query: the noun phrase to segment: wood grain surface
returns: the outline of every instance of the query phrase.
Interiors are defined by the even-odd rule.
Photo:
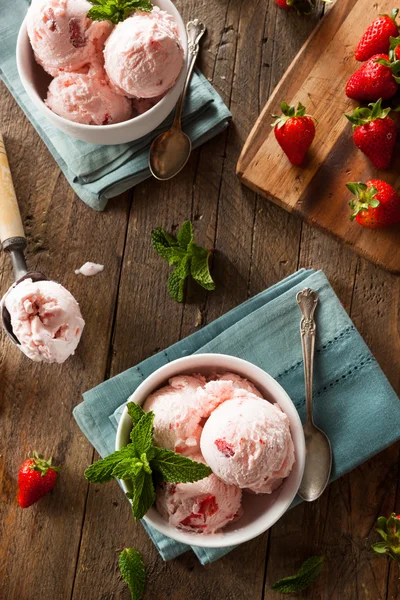
[[[238,163],[237,172],[243,183],[265,196],[286,210],[299,215],[307,221],[340,240],[360,254],[383,268],[400,274],[400,224],[377,231],[368,230],[349,220],[350,212],[348,201],[352,197],[344,185],[350,181],[366,181],[372,178],[380,178],[399,187],[400,155],[398,151],[389,171],[378,171],[353,143],[351,126],[343,113],[352,113],[357,103],[346,97],[344,89],[349,76],[362,65],[353,58],[355,45],[375,15],[390,12],[393,4],[388,0],[373,3],[369,0],[340,0],[325,17],[297,56],[269,99],[247,140]],[[280,104],[284,100],[293,106],[301,101],[316,120],[316,135],[304,165],[300,167],[292,166],[276,141],[271,122],[271,114],[280,114]]]
[[[162,185],[151,179],[125,195],[112,200],[104,213],[96,213],[75,197],[45,146],[3,85],[0,89],[0,120],[28,237],[28,265],[58,279],[79,299],[87,325],[77,353],[62,366],[32,364],[1,334],[0,346],[0,600],[128,600],[131,596],[117,569],[118,551],[132,545],[143,553],[149,576],[144,600],[277,600],[284,597],[271,591],[272,582],[295,571],[307,556],[323,553],[327,564],[318,582],[307,592],[291,597],[318,600],[396,600],[400,593],[397,567],[370,551],[376,517],[399,508],[399,446],[395,445],[330,487],[315,504],[304,504],[287,513],[269,532],[238,548],[213,565],[202,567],[191,552],[164,564],[140,525],[132,522],[130,508],[116,483],[89,487],[82,473],[96,455],[72,418],[71,409],[81,401],[81,393],[192,332],[302,266],[322,268],[396,390],[400,391],[399,279],[360,258],[350,250],[239,184],[234,171],[243,145],[261,109],[322,14],[322,5],[310,19],[277,9],[273,0],[178,1],[184,19],[197,17],[209,24],[199,65],[233,111],[234,122],[226,132],[194,152],[185,170],[176,178]],[[192,219],[199,244],[217,248],[213,269],[218,289],[210,294],[192,285],[184,305],[174,303],[167,294],[168,267],[151,248],[150,231],[159,224],[174,232],[187,217]],[[31,448],[53,456],[64,467],[53,493],[29,509],[21,510],[16,503],[18,467]],[[104,272],[93,278],[76,277],[73,271],[88,259],[105,264]],[[0,256],[0,290],[7,290],[12,276],[7,256]]]

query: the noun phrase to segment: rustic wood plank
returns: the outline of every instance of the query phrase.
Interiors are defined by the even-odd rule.
[[[390,2],[374,4],[364,0],[337,3],[324,20],[321,26],[297,57],[265,107],[246,145],[238,164],[238,174],[244,183],[289,211],[299,215],[307,221],[352,247],[356,252],[382,267],[396,273],[400,272],[399,226],[372,232],[349,220],[348,200],[350,196],[345,187],[347,181],[365,181],[371,177],[382,176],[355,146],[351,138],[351,129],[343,113],[351,112],[356,103],[345,96],[344,90],[347,80],[360,64],[353,57],[354,41],[358,39],[376,14],[389,11]],[[291,104],[301,101],[316,119],[317,133],[305,165],[301,167],[292,167],[277,143],[271,124],[271,113],[277,114],[282,98]],[[394,160],[390,172],[385,173],[385,179],[392,183],[398,183],[400,156]]]
[[[0,597],[9,600],[35,600],[39,598],[70,598],[79,543],[87,485],[82,474],[93,453],[91,446],[79,431],[71,416],[72,409],[80,400],[81,392],[103,380],[105,371],[129,201],[126,196],[110,211],[100,214],[94,212],[77,199],[33,128],[2,85],[0,89],[0,119],[28,239],[27,259],[29,266],[57,279],[73,293],[80,303],[86,322],[86,328],[76,354],[61,366],[32,363],[2,334],[0,348],[0,401],[2,409],[2,434],[0,438],[1,503],[0,510]],[[32,508],[21,510],[16,502],[17,472],[28,451],[34,449],[53,456],[65,466],[54,492]],[[105,273],[92,279],[74,276],[74,269],[89,259],[105,264]],[[3,253],[0,257],[0,281],[3,293],[13,281],[8,257]]]

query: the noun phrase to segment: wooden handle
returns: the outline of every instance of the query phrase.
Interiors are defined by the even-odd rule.
[[[23,226],[16,196],[3,139],[0,131],[0,239],[1,243],[10,238],[25,238]]]

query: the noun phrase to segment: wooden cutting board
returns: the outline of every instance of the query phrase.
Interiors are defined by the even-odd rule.
[[[365,181],[371,178],[380,178],[393,185],[400,193],[400,139],[396,149],[396,156],[389,171],[378,171],[354,145],[351,125],[342,113],[351,111],[358,104],[345,96],[345,85],[350,76],[362,64],[355,60],[353,52],[364,31],[377,14],[390,13],[396,2],[384,0],[375,3],[370,0],[337,0],[300,51],[268,101],[247,140],[237,165],[237,173],[243,183],[288,211],[301,216],[305,220],[345,243],[358,253],[381,267],[394,273],[400,273],[400,225],[378,230],[368,230],[351,221],[348,203],[351,197],[344,184],[350,181]],[[271,113],[280,114],[280,104],[283,100],[296,105],[300,100],[317,120],[316,136],[303,167],[292,166],[277,143],[273,132]]]

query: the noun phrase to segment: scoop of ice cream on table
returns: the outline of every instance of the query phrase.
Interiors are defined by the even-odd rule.
[[[36,362],[63,363],[69,356],[73,355],[80,340],[85,323],[82,317],[79,305],[71,293],[58,283],[46,280],[35,282],[30,279],[26,279],[9,290],[4,299],[5,305],[10,314],[13,331],[20,342],[20,348],[29,358]]]
[[[63,73],[54,78],[49,86],[47,97],[45,102],[50,109],[60,116],[75,122],[90,125],[105,125],[124,121],[132,117],[132,105],[129,99],[114,92],[109,85],[105,77],[99,71],[95,74],[69,73]]]
[[[165,482],[157,489],[156,507],[158,511],[168,523],[177,528],[195,533],[210,534],[217,532],[234,520],[238,519],[241,515],[241,491],[238,487],[226,484],[213,474],[194,483],[182,483],[174,484]],[[196,456],[194,460],[204,462],[201,456]]]
[[[92,5],[85,0],[32,0],[27,15],[27,29],[30,41],[37,61],[50,75],[55,76],[62,72],[77,71],[100,59],[105,41],[112,29],[112,24],[107,21],[93,21],[86,16]]]
[[[81,274],[85,276],[93,276],[103,271],[104,269],[104,265],[96,263],[90,262],[85,262],[80,268],[75,270],[75,274]]]
[[[216,475],[227,483],[258,493],[272,493],[289,474],[294,464],[294,447],[291,435],[288,417],[277,406],[248,392],[225,402],[215,409],[205,424],[202,432],[200,444],[202,453],[207,463]]]
[[[183,48],[177,33],[177,27],[170,15],[154,6],[152,12],[138,12],[116,26],[105,45],[104,54],[106,71],[111,83],[120,94],[133,98],[154,98],[165,94],[174,84],[183,66]]]

